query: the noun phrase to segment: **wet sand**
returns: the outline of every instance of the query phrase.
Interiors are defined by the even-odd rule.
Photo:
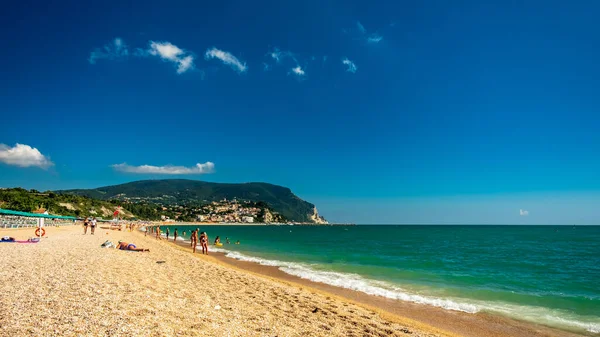
[[[47,228],[48,238],[37,244],[0,244],[0,335],[95,336],[201,336],[500,336],[581,336],[576,334],[487,314],[470,314],[389,299],[309,281],[284,273],[276,268],[231,259],[217,253],[206,256],[191,253],[189,244],[168,242],[136,232],[97,230],[95,236],[83,235],[81,226],[71,227]],[[136,243],[139,247],[151,249],[151,253],[139,253],[100,248],[100,244],[108,239],[115,243],[119,240]],[[0,236],[9,235],[22,240],[34,235],[32,229],[0,229]]]

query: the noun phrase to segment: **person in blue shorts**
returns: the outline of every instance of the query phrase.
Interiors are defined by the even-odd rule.
[[[128,243],[121,241],[119,241],[117,246],[116,248],[120,250],[138,251],[141,252],[149,252],[149,249],[138,248],[132,243]]]

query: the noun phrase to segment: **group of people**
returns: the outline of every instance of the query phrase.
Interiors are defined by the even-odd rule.
[[[220,245],[221,243],[220,236],[217,236],[215,239],[215,240],[214,244],[216,245]],[[226,244],[230,244],[230,241],[228,237],[226,237]],[[235,244],[240,244],[240,243],[239,239]]]
[[[196,248],[199,242],[202,250],[202,254],[208,255],[208,244],[209,240],[208,236],[206,232],[200,232],[199,228],[197,228],[191,232],[190,239],[190,246],[192,247],[193,253],[196,253]],[[145,230],[145,237],[149,234],[154,234],[157,240],[162,240],[162,232],[159,224],[158,226],[146,227]],[[164,233],[167,241],[169,240],[171,232],[169,227],[166,227]],[[179,235],[177,227],[173,231],[173,241],[176,242]],[[220,237],[218,235],[213,243],[217,246],[221,245]],[[230,244],[229,238],[226,238],[226,243]],[[186,236],[186,231],[183,231],[181,235]],[[234,244],[240,244],[239,240]]]
[[[93,218],[86,218],[83,223],[84,229],[84,235],[88,233],[87,232],[88,227],[90,227],[91,233],[91,235],[94,235],[96,226],[97,226],[97,221],[95,217]]]
[[[199,239],[202,250],[202,254],[204,254],[208,255],[208,236],[205,232],[201,232],[199,237],[198,238],[198,233],[199,229],[195,229],[197,230],[192,231],[190,239],[191,241],[191,245],[194,253],[196,252],[196,248],[198,240]]]

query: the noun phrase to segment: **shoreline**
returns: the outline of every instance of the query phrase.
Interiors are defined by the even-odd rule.
[[[217,262],[246,272],[250,272],[298,287],[305,287],[349,301],[391,315],[401,322],[406,323],[406,319],[444,332],[467,337],[488,336],[497,337],[504,336],[561,337],[594,336],[599,335],[589,332],[570,331],[526,321],[517,320],[512,318],[485,312],[469,313],[445,309],[428,305],[393,299],[368,294],[358,291],[309,280],[283,272],[276,266],[267,266],[254,262],[244,261],[229,257],[223,252],[210,252],[214,245],[209,245],[210,256]],[[169,242],[167,243],[186,249],[191,253],[191,248],[188,241]],[[163,235],[162,243],[166,241]]]
[[[223,253],[213,252],[208,256],[192,254],[189,242],[158,240],[139,231],[97,230],[95,236],[83,235],[81,226],[48,228],[48,237],[34,245],[0,244],[0,262],[4,267],[0,272],[0,313],[0,335],[61,335],[102,334],[210,336],[234,335],[239,336],[271,335],[288,336],[410,336],[414,337],[453,336],[547,336],[572,337],[583,335],[484,313],[470,314],[376,296],[311,281],[287,274],[277,268],[231,259]],[[126,252],[98,247],[107,239],[112,241],[125,240],[150,249],[150,253]],[[33,233],[30,229],[0,229],[0,234],[25,239]]]
[[[386,315],[307,287],[301,287],[226,265],[211,256],[192,255],[188,245],[177,246],[148,237],[139,232],[99,230],[93,235],[84,235],[82,226],[49,228],[45,238],[36,244],[0,243],[0,313],[0,336],[7,336],[239,336],[283,336],[450,337],[456,336],[409,320],[391,319],[392,315]],[[134,252],[100,247],[107,240],[115,243],[121,240],[151,250],[148,252]],[[21,240],[31,235],[31,230],[0,230],[0,235],[9,235]]]

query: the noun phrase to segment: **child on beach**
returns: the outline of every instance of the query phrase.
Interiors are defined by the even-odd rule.
[[[219,242],[220,244],[220,236],[217,236],[215,239],[214,243],[216,246]]]
[[[193,230],[195,231],[192,231],[190,239],[191,241],[191,245],[193,249],[193,253],[197,252],[196,251],[197,241],[198,237],[197,236],[197,231]]]
[[[202,232],[200,236],[200,241],[202,249],[202,254],[204,254],[208,255],[208,242],[209,240],[207,234],[204,232]]]

